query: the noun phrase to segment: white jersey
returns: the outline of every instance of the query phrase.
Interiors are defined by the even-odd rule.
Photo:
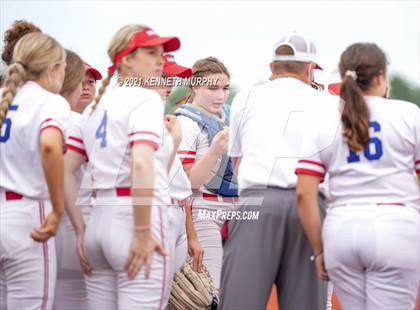
[[[91,204],[92,188],[92,182],[90,173],[87,167],[87,162],[85,162],[76,173],[77,184],[79,184],[78,199],[75,205],[84,206],[88,206]],[[68,132],[71,132],[74,125],[77,129],[80,125],[79,124],[82,118],[82,114],[77,112],[71,111],[70,123],[68,128],[69,128]],[[68,134],[66,140],[66,142],[68,138]]]
[[[206,129],[201,129],[197,123],[191,119],[183,115],[179,115],[178,118],[181,125],[182,131],[182,139],[177,152],[182,164],[194,164],[200,161],[202,156],[208,151],[209,147],[208,134]],[[199,192],[204,193],[211,193],[204,185],[200,187]],[[212,170],[216,172],[219,167],[220,161],[219,161],[216,167]]]
[[[147,144],[152,146],[156,151],[154,155],[155,174],[154,189],[154,197],[165,204],[169,202],[168,175],[167,171],[168,163],[173,147],[173,139],[165,127],[163,118],[164,106],[159,96],[155,91],[137,87],[115,87],[108,88],[94,112],[86,110],[78,126],[74,126],[67,140],[67,148],[80,153],[88,159],[88,166],[92,179],[92,188],[97,189],[110,189],[131,186],[131,147],[135,144]]]
[[[68,124],[70,113],[70,108],[68,103],[62,96],[49,92],[33,81],[28,81],[19,89],[15,97],[9,110],[1,131],[0,140],[0,188],[2,189],[16,192],[24,196],[36,199],[48,199],[49,195],[41,162],[40,151],[40,134],[42,130],[53,127],[59,130],[64,137]]]
[[[247,188],[263,188],[267,186],[286,188],[295,188],[297,179],[294,171],[300,151],[300,143],[307,132],[311,130],[306,120],[311,117],[313,111],[323,106],[328,106],[332,103],[334,98],[315,90],[308,85],[294,78],[279,78],[242,92],[236,96],[232,104],[230,120],[229,145],[229,156],[234,157],[240,157],[241,161],[238,170],[238,182],[240,191]]]
[[[327,172],[330,178],[329,191],[330,205],[378,203],[395,203],[420,206],[420,189],[417,180],[416,172],[420,174],[420,108],[408,102],[367,96],[365,97],[370,113],[370,142],[363,152],[354,152],[350,150],[342,135],[338,99],[335,110],[323,111],[321,121],[311,135],[306,138],[302,149],[301,158],[297,166],[296,173],[316,175],[322,178]]]
[[[170,181],[169,185],[170,193],[171,197],[178,200],[182,200],[187,198],[192,195],[191,184],[182,166],[182,162],[177,154],[175,157],[169,173],[169,181]]]

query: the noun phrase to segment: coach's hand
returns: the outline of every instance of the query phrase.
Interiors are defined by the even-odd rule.
[[[89,274],[90,274],[92,269],[91,268],[89,263],[84,253],[84,232],[77,234],[77,239],[76,250],[79,258],[80,264],[84,273],[88,275]]]
[[[188,240],[188,253],[190,257],[193,257],[193,269],[198,272],[202,271],[201,270],[202,263],[204,254],[204,250],[199,242],[195,237],[194,239],[190,240]]]
[[[323,254],[321,254],[317,256],[315,260],[315,263],[319,278],[322,280],[327,281],[329,281],[329,278],[326,270],[325,267]]]
[[[150,275],[153,255],[156,250],[160,255],[165,256],[167,255],[163,247],[152,235],[150,231],[142,231],[140,232],[136,232],[134,233],[129,254],[124,267],[128,274],[129,279],[134,279],[140,270],[144,263],[145,267],[145,276],[147,280]]]
[[[46,218],[44,223],[38,228],[36,228],[32,231],[31,236],[35,241],[43,242],[48,240],[50,237],[55,236],[58,230],[61,218],[61,214],[58,213],[54,211],[51,211]]]

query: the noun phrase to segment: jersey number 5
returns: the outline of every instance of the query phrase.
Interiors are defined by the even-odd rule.
[[[106,147],[107,145],[106,137],[107,133],[107,111],[105,111],[104,115],[98,128],[96,132],[96,137],[97,139],[101,139],[100,146],[102,148]]]
[[[364,151],[364,156],[369,160],[379,160],[382,156],[383,154],[382,143],[380,139],[376,137],[371,137],[368,144],[365,148]],[[349,163],[360,162],[360,156],[355,152],[350,150],[350,154],[347,158],[347,162]],[[369,123],[369,127],[373,129],[374,132],[379,132],[381,131],[381,127],[379,123],[375,121]]]
[[[0,133],[0,143],[6,143],[7,141],[10,137],[11,128],[12,124],[12,120],[10,118],[6,118],[3,124],[2,128],[4,128],[4,133]],[[18,108],[18,106],[16,105],[12,105],[9,107],[9,111],[16,111]]]

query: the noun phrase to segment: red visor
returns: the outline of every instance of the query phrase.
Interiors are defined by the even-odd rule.
[[[84,64],[85,68],[85,72],[88,72],[92,74],[95,80],[101,80],[102,78],[102,76],[100,72],[96,69],[90,66],[90,65],[86,63]]]
[[[155,33],[152,29],[148,28],[135,34],[128,43],[127,47],[117,53],[114,58],[114,62],[112,66],[108,68],[109,73],[114,73],[118,68],[123,58],[137,48],[141,48],[152,47],[160,45],[163,45],[164,52],[170,52],[178,50],[180,47],[180,40],[176,37],[161,37]]]
[[[169,76],[176,77],[184,78],[188,78],[192,76],[192,70],[189,68],[181,66],[176,63],[173,55],[169,54],[168,54],[164,56],[164,58],[163,73]]]
[[[323,70],[323,69],[319,64],[315,63],[315,69]]]
[[[328,90],[331,94],[339,96],[340,95],[341,83],[333,83],[328,85]]]

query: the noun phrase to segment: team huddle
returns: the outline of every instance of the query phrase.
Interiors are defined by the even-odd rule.
[[[314,81],[314,70],[323,70],[316,62],[316,47],[310,39],[297,33],[285,34],[274,46],[270,67],[272,75],[263,83],[242,91],[228,104],[231,74],[224,63],[214,56],[197,60],[191,69],[177,64],[172,53],[181,48],[179,37],[161,37],[148,26],[126,25],[113,34],[107,51],[111,64],[105,77],[74,52],[63,48],[59,42],[31,23],[17,20],[6,33],[2,59],[8,65],[0,88],[0,309],[265,309],[272,287],[276,284],[279,309],[326,309],[333,288],[343,309],[414,309],[419,291],[420,271],[420,109],[407,101],[388,99],[389,87],[386,55],[375,43],[354,43],[341,54],[338,67],[342,80],[334,94]],[[176,81],[190,78],[203,83],[190,84],[190,92],[170,115],[165,115],[165,105]],[[156,79],[162,83],[150,84],[146,82]],[[210,297],[196,296],[206,291]]]

